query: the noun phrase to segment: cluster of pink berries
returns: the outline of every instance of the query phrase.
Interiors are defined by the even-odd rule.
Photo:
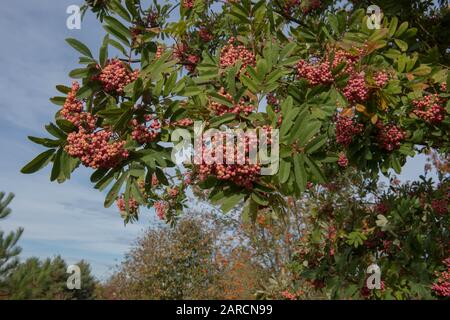
[[[246,69],[247,65],[255,66],[256,60],[254,53],[249,50],[243,45],[235,45],[236,39],[232,37],[229,39],[228,44],[221,49],[220,56],[220,68],[226,68],[234,65],[237,61],[241,61],[242,63],[240,71],[241,72]]]
[[[183,0],[182,2],[182,6],[187,9],[189,9],[193,8],[195,0]]]
[[[125,86],[137,79],[139,74],[139,70],[131,71],[127,67],[123,62],[118,59],[112,59],[103,69],[100,74],[98,78],[102,84],[105,91],[109,93],[114,93],[122,96]]]
[[[448,201],[445,199],[433,199],[431,203],[431,204],[433,211],[440,215],[444,215],[447,214],[448,210]]]
[[[282,297],[288,300],[297,300],[297,298],[296,294],[294,294],[286,290],[284,292],[283,290],[280,294]]]
[[[327,61],[315,64],[311,64],[301,59],[297,65],[297,72],[300,77],[306,79],[311,86],[322,84],[331,84],[334,80],[333,76],[331,72],[329,64]]]
[[[156,175],[157,174],[153,174],[152,177],[151,184],[154,188],[155,187],[159,185],[159,181]]]
[[[169,188],[167,192],[170,197],[174,198],[178,196],[179,192],[178,188]]]
[[[130,124],[133,130],[131,134],[133,139],[134,140],[141,144],[147,143],[151,142],[155,140],[159,133],[161,128],[161,124],[158,119],[154,119],[150,114],[145,117],[146,122],[150,122],[148,126],[142,123],[139,123],[137,119],[130,120]]]
[[[223,141],[226,141],[225,137],[226,133],[217,138],[217,140],[213,140],[209,147],[203,146],[202,150],[195,154],[201,154],[202,163],[199,167],[199,179],[202,181],[210,176],[214,176],[221,180],[230,181],[237,185],[250,189],[253,187],[253,182],[257,180],[260,174],[261,169],[260,165],[251,163],[248,155],[250,147],[257,144],[257,138],[246,136],[243,144],[236,144],[233,146],[229,146],[223,145]],[[227,159],[227,155],[233,154],[234,163],[230,164],[226,163],[217,163],[213,160],[216,155],[215,150],[221,150],[224,160]],[[243,145],[245,150],[238,150]]]
[[[295,9],[300,8],[303,14],[307,14],[315,10],[319,9],[321,5],[321,1],[319,0],[308,0],[304,1],[300,0],[287,0],[284,5],[284,10],[285,14],[290,15],[292,14]]]
[[[338,67],[341,63],[345,63],[345,66],[343,70],[344,73],[351,74],[355,72],[355,66],[356,64],[360,59],[363,54],[364,50],[363,48],[354,48],[352,49],[358,53],[354,54],[348,51],[340,49],[335,51],[334,54],[334,58],[332,62],[332,67],[333,69]]]
[[[168,209],[168,205],[167,202],[163,201],[158,201],[154,204],[154,208],[159,219],[164,220]]]
[[[128,205],[129,213],[133,215],[137,214],[139,208],[139,204],[138,203],[134,198],[130,197],[128,201]],[[119,197],[116,202],[118,208],[121,213],[125,213],[126,211],[126,204],[123,195]]]
[[[304,60],[300,60],[297,66],[297,72],[299,76],[308,80],[309,84],[313,86],[315,85],[322,84],[326,85],[331,83],[335,80],[331,72],[331,68],[336,68],[340,63],[345,63],[345,68],[344,66],[343,72],[352,75],[355,71],[355,63],[359,60],[362,53],[362,49],[354,49],[359,53],[356,55],[344,50],[339,50],[335,51],[333,60],[330,65],[328,57],[321,62],[316,59],[312,62],[308,62]]]
[[[338,162],[337,162],[339,166],[344,168],[348,166],[349,165],[349,161],[345,154],[346,153],[341,152],[339,155]]]
[[[377,136],[379,147],[389,152],[399,148],[402,142],[405,138],[405,133],[401,129],[396,126],[392,124],[384,125],[380,122],[377,123],[378,131],[378,136]]]
[[[186,172],[183,176],[184,177],[183,182],[186,185],[191,185],[192,183],[192,174],[190,172]]]
[[[187,56],[186,60],[186,64],[185,66],[188,71],[188,72],[193,73],[195,70],[197,65],[200,60],[200,59],[198,56],[191,54]]]
[[[444,262],[444,263],[447,268],[447,270],[437,274],[438,277],[437,282],[432,285],[432,289],[437,295],[445,297],[450,297],[450,258],[447,258]]]
[[[306,79],[311,86],[320,85],[329,85],[335,81],[331,70],[337,67],[342,63],[345,63],[345,67],[341,73],[348,74],[349,78],[347,85],[343,88],[342,92],[349,102],[362,102],[367,100],[369,90],[366,84],[364,72],[356,72],[356,64],[360,59],[365,49],[359,48],[353,49],[358,52],[356,55],[350,52],[342,50],[337,50],[334,54],[333,61],[330,62],[328,58],[326,58],[321,61],[318,59],[310,59],[315,61],[308,62],[301,59],[297,65],[297,72],[300,77]]]
[[[79,128],[78,132],[69,133],[67,139],[67,144],[65,149],[70,156],[79,158],[84,165],[95,169],[102,168],[113,168],[120,162],[128,157],[128,151],[124,150],[125,141],[117,141],[110,143],[113,133],[108,130],[103,130],[92,133],[87,132],[83,129]]]
[[[350,77],[346,86],[342,91],[347,100],[352,103],[355,102],[362,102],[367,100],[368,96],[368,89],[366,85],[365,80],[364,71],[359,73],[353,73]]]
[[[376,213],[384,215],[389,211],[389,207],[384,203],[380,202],[375,205],[374,209]]]
[[[213,36],[206,27],[200,27],[198,33],[201,40],[207,43],[208,42],[212,41],[214,37]]]
[[[96,125],[97,118],[90,113],[86,112],[83,112],[83,103],[75,98],[79,88],[78,82],[73,82],[71,90],[68,94],[64,104],[60,112],[61,116],[72,123],[78,127],[82,127],[88,131],[92,131],[95,129]]]
[[[155,55],[155,59],[160,59],[163,54],[165,50],[165,47],[162,45],[158,45],[157,48]]]
[[[432,124],[437,124],[443,121],[445,117],[446,111],[444,106],[446,102],[446,100],[440,97],[436,94],[431,95],[427,95],[420,99],[416,99],[412,101],[412,102],[415,107],[413,113],[425,121]]]
[[[233,98],[230,94],[226,93],[223,87],[219,90],[218,94],[222,96],[228,100],[233,103],[233,108],[228,107],[228,106],[215,101],[211,101],[209,105],[209,109],[219,116],[223,115],[227,113],[232,113],[237,114],[243,113],[247,115],[254,111],[255,107],[252,105],[246,105],[244,99],[241,99],[239,103],[233,102]]]
[[[184,60],[185,55],[188,50],[188,46],[183,42],[175,45],[173,49],[173,53],[174,57],[180,61]]]
[[[375,82],[376,86],[381,88],[384,87],[389,80],[389,76],[388,73],[381,71],[375,74],[373,78]]]
[[[188,118],[183,118],[183,119],[176,121],[172,122],[172,125],[182,127],[186,127],[193,126],[191,125],[195,122],[192,119]]]
[[[186,69],[191,73],[195,71],[197,65],[200,60],[200,58],[196,55],[192,54],[188,54],[189,48],[184,42],[175,45],[173,50],[173,54],[175,58],[185,65]]]
[[[362,124],[358,123],[351,118],[347,116],[339,115],[336,121],[336,142],[342,146],[346,147],[352,143],[354,136],[359,135],[363,131],[364,127]]]
[[[266,99],[267,99],[267,103],[270,105],[274,106],[278,106],[279,102],[278,100],[273,93],[268,93]]]

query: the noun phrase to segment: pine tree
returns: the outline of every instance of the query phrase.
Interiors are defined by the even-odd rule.
[[[17,246],[17,243],[22,234],[23,230],[24,229],[20,228],[15,231],[10,232],[7,234],[0,229],[0,296],[7,294],[5,287],[5,279],[10,273],[17,265],[19,261],[17,256],[21,253],[21,248]],[[1,192],[0,195],[0,219],[6,218],[11,213],[11,209],[8,206],[14,197],[14,194],[10,194],[5,198],[5,193]]]

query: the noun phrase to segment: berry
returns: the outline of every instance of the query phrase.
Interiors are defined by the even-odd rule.
[[[243,45],[234,45],[235,38],[230,38],[227,45],[222,48],[220,54],[220,67],[224,69],[228,67],[233,66],[237,61],[241,61],[242,63],[241,67],[240,72],[244,71],[248,65],[255,67],[256,61],[255,55]]]
[[[182,2],[182,6],[187,9],[189,9],[193,8],[195,0],[183,0]]]
[[[315,64],[309,64],[304,60],[300,60],[297,66],[297,72],[300,78],[305,78],[312,87],[319,84],[331,84],[334,80],[333,76],[331,72],[330,67],[328,62],[324,62]]]
[[[352,103],[355,102],[363,102],[367,100],[368,96],[368,89],[365,83],[365,78],[363,72],[359,73],[355,73],[351,75],[346,86],[342,91],[347,100]]]
[[[187,63],[185,66],[188,71],[189,72],[191,73],[195,71],[197,65],[200,60],[200,59],[198,56],[191,54],[187,56]]]
[[[194,121],[192,119],[188,118],[183,118],[183,119],[176,121],[172,122],[172,125],[182,127],[187,127],[192,126],[192,125]]]
[[[164,220],[168,209],[168,204],[164,201],[159,201],[154,204],[154,208],[159,219]]]
[[[159,185],[159,181],[156,175],[157,174],[153,174],[152,176],[151,185],[154,186],[154,187]]]
[[[161,127],[159,120],[151,118],[153,116],[147,116],[145,121],[149,122],[149,125],[145,124],[139,123],[137,119],[130,120],[130,124],[132,128],[132,133],[131,133],[133,140],[134,140],[141,144],[148,143],[154,141],[158,135]]]
[[[444,106],[446,102],[446,100],[440,97],[436,94],[431,95],[427,95],[420,99],[416,99],[411,102],[415,108],[413,111],[414,114],[425,121],[432,124],[438,124],[443,121],[445,117],[446,111]]]
[[[224,97],[232,103],[233,103],[233,107],[231,108],[227,106],[215,101],[211,101],[209,105],[209,109],[214,113],[219,116],[223,115],[227,113],[233,113],[238,115],[242,112],[246,115],[250,114],[256,108],[252,105],[246,105],[243,98],[240,99],[239,103],[235,103],[232,96],[230,94],[226,93],[224,88],[222,87],[218,94]]]
[[[380,148],[390,152],[400,147],[401,143],[405,138],[405,133],[401,129],[396,126],[392,124],[384,125],[379,121],[377,124],[378,129],[379,129],[377,138],[378,142]]]
[[[83,103],[79,100],[76,99],[76,95],[79,89],[79,85],[77,82],[73,82],[71,90],[68,94],[64,104],[60,112],[61,116],[72,123],[78,127],[82,127],[88,131],[93,131],[95,130],[97,118],[90,113],[86,112],[83,112]]]
[[[206,27],[200,27],[200,28],[198,32],[199,36],[202,41],[207,42],[205,43],[212,41],[214,37],[213,36]]]
[[[196,163],[201,163],[198,167],[199,175],[199,179],[203,181],[210,176],[214,176],[220,180],[229,181],[237,185],[250,189],[253,187],[253,182],[259,178],[261,167],[257,164],[250,163],[249,153],[250,145],[253,146],[257,145],[256,137],[252,137],[246,136],[243,144],[244,150],[238,150],[241,144],[236,144],[232,146],[227,146],[223,143],[226,137],[226,133],[216,136],[216,140],[212,139],[211,144],[206,147],[206,140],[201,150],[196,150]],[[226,163],[216,163],[214,158],[216,155],[216,150],[220,150],[222,153],[224,161],[231,153],[235,163],[230,164]]]
[[[431,205],[435,213],[442,215],[447,214],[448,210],[448,201],[445,199],[433,199],[431,203]]]
[[[101,72],[98,78],[102,84],[105,91],[109,93],[115,94],[122,95],[125,87],[130,83],[134,81],[138,78],[139,70],[130,71],[124,63],[118,59],[112,59],[105,67]]]
[[[437,281],[432,285],[432,289],[438,296],[449,297],[450,297],[450,258],[447,258],[447,259],[443,261],[447,268],[447,270],[439,273],[436,273],[438,277]]]
[[[358,135],[362,132],[364,128],[362,124],[356,122],[351,118],[346,116],[338,115],[336,122],[336,142],[342,146],[346,147],[352,143],[354,136]]]
[[[134,199],[130,197],[128,202],[129,212],[130,214],[134,215],[138,213],[139,206],[138,202]],[[116,202],[118,208],[121,213],[126,213],[126,204],[123,195],[119,197]]]
[[[345,154],[345,153],[340,152],[339,157],[338,162],[337,162],[339,166],[344,168],[348,166],[349,165],[349,161]]]
[[[385,86],[385,85],[389,80],[389,75],[385,72],[381,71],[381,72],[376,73],[373,78],[375,82],[376,86],[381,88]]]
[[[84,165],[93,169],[104,168],[113,168],[120,162],[128,157],[128,151],[124,150],[125,141],[118,141],[110,142],[113,134],[110,130],[103,130],[92,133],[88,133],[84,129],[80,128],[78,132],[73,132],[68,134],[65,150],[70,156],[79,158]]]

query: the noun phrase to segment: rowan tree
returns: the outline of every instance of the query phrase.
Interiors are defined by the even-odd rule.
[[[51,99],[59,108],[54,121],[45,127],[52,138],[28,137],[34,142],[48,148],[22,169],[22,173],[32,173],[52,163],[50,180],[64,182],[81,165],[94,169],[91,178],[95,188],[102,191],[109,188],[105,201],[106,208],[116,203],[126,222],[137,220],[141,207],[153,207],[160,218],[170,223],[176,222],[186,205],[186,189],[190,187],[226,212],[241,207],[243,220],[255,221],[259,213],[269,211],[279,218],[288,215],[289,198],[302,199],[309,188],[320,188],[338,173],[350,167],[375,181],[381,173],[386,175],[392,170],[399,174],[407,158],[433,149],[443,156],[449,152],[449,103],[448,44],[437,36],[448,19],[448,9],[442,0],[438,7],[430,1],[411,1],[409,10],[396,13],[396,3],[379,1],[380,8],[387,13],[375,23],[364,7],[357,4],[342,7],[333,1],[260,0],[226,1],[198,0],[162,3],[155,1],[147,6],[139,0],[86,1],[85,9],[96,13],[106,32],[99,53],[94,55],[87,46],[75,39],[66,40],[80,55],[79,66],[68,75],[77,81],[56,87],[63,95]],[[210,163],[204,150],[196,150],[197,162],[176,166],[171,156],[175,139],[182,128],[194,133],[194,121],[202,122],[205,129],[218,129],[223,133],[209,145],[215,152],[245,160],[244,164]],[[279,170],[273,175],[261,175],[261,168],[267,165],[265,157],[259,157],[256,163],[250,162],[250,146],[256,144],[250,136],[229,146],[222,143],[227,133],[224,129],[252,130],[273,137],[279,132],[279,144],[270,145],[269,150],[274,153],[279,145]],[[440,20],[432,30],[423,27],[424,21],[431,21],[436,16]],[[208,141],[202,139],[200,146],[207,150]]]

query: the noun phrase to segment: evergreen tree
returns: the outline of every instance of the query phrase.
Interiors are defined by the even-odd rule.
[[[7,292],[5,286],[5,280],[12,270],[16,267],[18,263],[18,259],[17,257],[21,251],[21,248],[17,246],[17,243],[22,234],[23,230],[24,229],[20,228],[15,231],[10,232],[6,234],[3,230],[0,229],[0,297],[5,295]],[[0,219],[6,218],[12,212],[8,206],[12,200],[14,196],[13,194],[9,194],[5,200],[5,193],[1,192],[0,195]]]
[[[18,300],[39,299],[64,300],[83,299],[93,299],[96,283],[95,279],[91,273],[89,264],[83,261],[76,264],[80,267],[81,275],[81,289],[71,290],[67,288],[67,280],[69,275],[66,271],[68,266],[65,260],[59,256],[52,259],[48,258],[44,260],[34,257],[28,259],[17,266],[8,279],[8,286],[10,290],[10,299]]]

